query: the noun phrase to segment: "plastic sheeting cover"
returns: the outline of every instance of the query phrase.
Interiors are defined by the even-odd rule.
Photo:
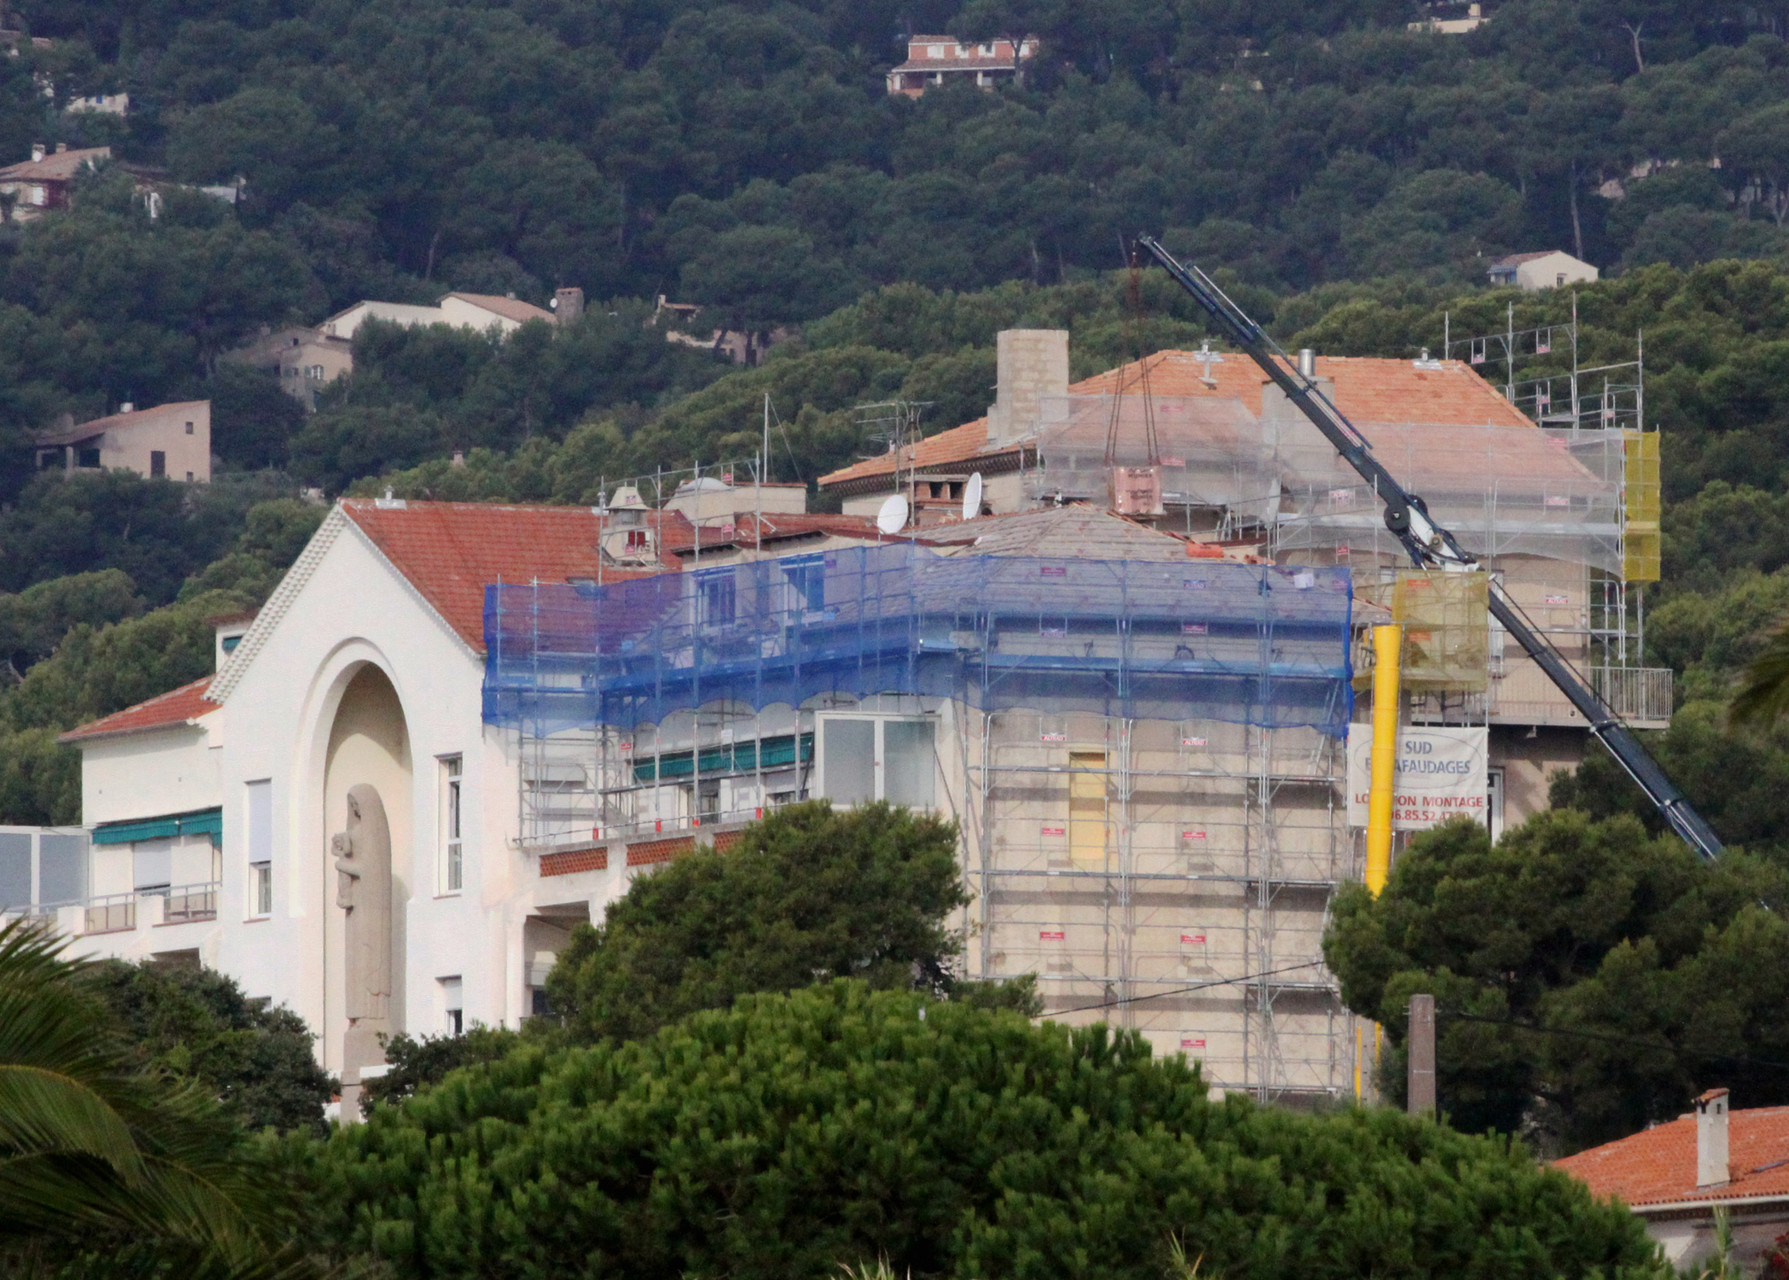
[[[895,544],[739,564],[615,583],[498,585],[486,587],[484,720],[537,733],[582,726],[659,723],[671,712],[722,703],[759,710],[774,704],[797,706],[823,694],[913,694],[954,698],[983,709],[1035,708],[1166,719],[1201,717],[1273,727],[1308,726],[1341,737],[1351,712],[1349,640],[1352,596],[1347,570],[1216,564],[938,555],[920,546]]]

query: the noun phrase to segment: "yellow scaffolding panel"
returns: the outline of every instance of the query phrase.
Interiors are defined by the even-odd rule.
[[[1389,611],[1391,621],[1404,626],[1401,663],[1403,687],[1412,692],[1482,692],[1486,689],[1489,662],[1488,583],[1486,573],[1400,570],[1391,583],[1363,584],[1356,588],[1359,599]],[[1356,686],[1363,689],[1370,680],[1370,661],[1357,667]]]
[[[1623,458],[1625,513],[1623,532],[1623,578],[1630,583],[1657,582],[1660,578],[1661,536],[1660,433],[1629,430],[1624,432],[1624,454]]]

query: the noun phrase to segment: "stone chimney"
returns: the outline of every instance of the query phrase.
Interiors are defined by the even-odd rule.
[[[988,414],[988,444],[1005,445],[1032,435],[1038,427],[1046,398],[1066,396],[1069,382],[1068,333],[1064,330],[1005,330],[997,334],[997,380],[996,399]]]
[[[61,154],[67,152],[68,146],[65,141],[56,143],[56,153]]]
[[[583,290],[577,287],[556,289],[553,305],[557,322],[563,325],[572,323],[579,319],[584,312],[585,300]]]
[[[1697,1188],[1726,1184],[1730,1181],[1729,1156],[1728,1089],[1715,1087],[1695,1099],[1697,1154]]]

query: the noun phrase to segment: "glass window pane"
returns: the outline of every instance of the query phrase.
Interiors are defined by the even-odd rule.
[[[26,833],[0,833],[0,907],[24,907],[32,904],[31,836]]]
[[[39,897],[41,902],[48,904],[82,901],[87,895],[87,878],[88,840],[83,833],[44,833],[40,838],[39,873]]]
[[[821,723],[823,737],[821,747],[824,763],[822,785],[822,796],[841,806],[867,802],[875,799],[874,756],[875,722],[868,720],[842,719],[823,719]]]
[[[931,720],[891,721],[884,723],[884,794],[889,803],[916,808],[926,808],[934,805],[934,754],[935,726]]]

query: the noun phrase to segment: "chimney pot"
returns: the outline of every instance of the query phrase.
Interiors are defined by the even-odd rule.
[[[46,150],[45,145],[41,143],[33,143],[31,151],[31,158],[33,162],[41,161],[45,158]]]
[[[1729,1167],[1729,1097],[1727,1088],[1713,1088],[1695,1099],[1697,1158],[1697,1184],[1698,1188],[1726,1184],[1731,1178]]]
[[[1297,365],[1298,371],[1303,377],[1310,378],[1315,377],[1315,364],[1316,352],[1310,348],[1304,348],[1299,350],[1297,358]]]
[[[128,414],[134,412],[135,409],[134,402],[129,401],[125,401],[120,404],[119,411],[120,414]]]

